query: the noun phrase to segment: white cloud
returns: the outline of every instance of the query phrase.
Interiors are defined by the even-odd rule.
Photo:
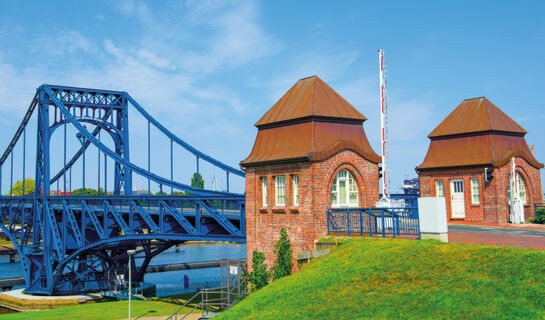
[[[272,98],[276,100],[280,98],[297,80],[310,76],[316,75],[323,79],[326,83],[331,83],[337,80],[342,79],[348,69],[357,59],[359,55],[358,51],[354,50],[340,53],[328,53],[309,51],[300,52],[289,60],[290,64],[273,75],[271,79],[267,79],[262,82],[256,82],[261,86],[268,88]]]
[[[60,30],[54,34],[46,33],[40,33],[35,35],[31,49],[43,55],[44,54],[54,57],[67,57],[79,52],[86,54],[93,54],[97,53],[97,46],[79,32],[71,30]]]

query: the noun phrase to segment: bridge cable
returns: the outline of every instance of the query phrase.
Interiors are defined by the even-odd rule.
[[[218,167],[242,177],[246,176],[245,175],[244,171],[234,168],[215,159],[199,151],[184,141],[179,138],[162,125],[144,110],[127,92],[123,92],[123,94],[127,100],[131,102],[131,103],[140,113],[143,116],[149,121],[164,134],[181,146],[196,156],[203,159],[208,162]]]
[[[169,180],[150,172],[148,172],[140,167],[126,160],[118,155],[109,148],[99,141],[73,117],[61,101],[56,97],[51,89],[48,85],[43,85],[43,88],[49,96],[52,101],[79,132],[94,145],[101,150],[118,163],[122,164],[127,168],[145,177],[150,177],[154,182],[163,184],[174,187],[181,190],[188,191],[197,195],[238,196],[241,194],[213,191],[196,188],[177,182],[170,182]],[[232,168],[231,167],[232,171],[237,169]]]

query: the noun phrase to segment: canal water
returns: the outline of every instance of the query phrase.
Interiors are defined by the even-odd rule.
[[[185,270],[147,274],[146,273],[144,281],[155,284],[157,296],[164,296],[177,294],[187,292],[194,292],[198,288],[202,288],[207,287],[211,288],[220,286],[221,282],[220,277],[220,268],[211,268],[207,269]],[[153,258],[150,265],[156,265],[217,260],[224,258],[237,259],[242,259],[246,258],[246,244],[221,244],[192,244],[180,245],[178,251],[173,247]],[[9,257],[5,256],[0,257],[0,278],[23,277],[22,267],[18,258],[16,259],[15,263],[9,263]],[[185,291],[183,281],[184,275],[187,275],[189,279],[190,289]]]

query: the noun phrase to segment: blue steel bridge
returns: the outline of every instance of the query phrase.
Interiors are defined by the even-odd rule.
[[[0,196],[0,228],[13,243],[21,258],[27,293],[49,295],[72,294],[109,289],[114,274],[125,274],[130,262],[134,271],[132,281],[141,281],[152,258],[176,244],[194,240],[209,241],[246,242],[244,194],[228,192],[230,175],[244,177],[244,172],[221,162],[201,152],[176,136],[150,115],[126,92],[67,87],[44,84],[38,88],[21,123],[0,159],[0,192],[2,181],[10,180],[10,195],[14,180],[14,154],[17,149],[16,162],[22,162],[22,178],[26,177],[27,128],[36,127],[36,139],[28,142],[36,144],[35,159],[28,159],[35,162],[35,192],[23,196]],[[199,172],[199,161],[206,162],[225,174],[227,192],[222,192],[192,187],[174,179],[173,148],[183,148],[196,162],[190,173]],[[147,122],[148,137],[147,153],[147,169],[137,165],[131,160],[129,149],[129,108]],[[151,152],[150,131],[152,127],[170,142],[170,159],[163,157],[170,165],[170,177],[165,177],[151,170],[150,159]],[[104,194],[97,196],[86,195],[85,171],[90,165],[85,156],[93,147],[98,154],[98,186],[103,179]],[[72,182],[72,169],[76,164],[81,168],[83,196],[51,195],[51,186],[62,184],[64,192]],[[148,181],[148,191],[152,183],[171,191],[169,195],[134,195],[133,179],[136,175]],[[62,150],[54,149],[55,153],[63,152],[63,162],[58,172],[51,172],[52,163],[50,146],[55,129],[64,133],[55,135],[55,145],[63,145]],[[67,129],[75,132],[79,142],[76,153],[67,154]],[[137,265],[133,257],[126,253],[134,248],[143,261]],[[111,137],[110,148],[104,140],[104,136]],[[173,191],[182,191],[184,195],[173,196]],[[33,118],[36,124],[31,126]]]

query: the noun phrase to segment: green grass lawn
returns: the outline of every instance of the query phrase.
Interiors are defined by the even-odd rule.
[[[115,302],[91,303],[80,305],[40,311],[8,314],[0,315],[0,320],[9,319],[33,319],[40,320],[45,319],[49,320],[76,319],[82,320],[87,319],[105,320],[116,319],[128,319],[128,301],[117,301]],[[156,298],[146,301],[133,300],[131,303],[132,315],[133,318],[138,318],[156,316],[167,316],[173,313],[179,306],[183,304],[184,300],[192,297],[195,293],[189,293],[181,295],[168,297]],[[190,311],[190,308],[184,308],[185,312],[179,313],[182,315]]]
[[[545,319],[545,251],[526,249],[470,245],[445,244],[434,241],[424,241],[364,238],[348,240],[328,255],[311,262],[296,274],[276,281],[250,296],[229,310],[213,318],[217,320],[232,319],[442,319]]]

